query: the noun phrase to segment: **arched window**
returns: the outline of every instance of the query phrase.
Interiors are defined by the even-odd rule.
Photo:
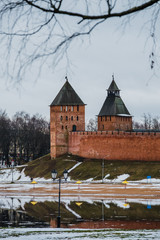
[[[73,121],[73,116],[71,116],[71,121]]]
[[[62,106],[60,107],[61,111],[63,110]]]
[[[71,106],[71,111],[74,111],[74,106]]]
[[[66,116],[66,121],[68,121],[68,116]]]
[[[60,118],[61,122],[63,119],[62,115]]]
[[[65,126],[65,129],[67,129],[67,126]]]
[[[77,115],[77,120],[78,122],[79,118]]]
[[[66,106],[66,113],[68,109],[68,106]]]
[[[64,128],[62,124],[62,126],[62,131]]]

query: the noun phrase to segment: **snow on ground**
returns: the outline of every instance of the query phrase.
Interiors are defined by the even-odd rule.
[[[160,183],[160,179],[152,178],[150,179],[145,179],[132,182],[134,183]]]
[[[78,162],[78,163],[74,165],[71,169],[68,170],[68,174],[69,173],[74,169],[79,166],[82,162]]]
[[[0,170],[0,182],[11,182],[12,180],[15,181],[23,182],[24,181],[31,181],[30,177],[26,176],[24,172],[24,168],[21,172],[19,170],[15,168],[16,169],[9,168],[11,169],[6,169],[4,168]],[[50,182],[51,180],[52,179],[47,180],[43,178],[34,178],[35,181],[37,181]]]
[[[98,230],[84,229],[86,230],[80,229],[73,229],[75,230],[67,229],[62,229],[40,228],[13,228],[7,229],[9,228],[5,229],[0,229],[0,239],[3,240],[47,240],[60,240],[58,239],[63,240],[63,239],[67,240],[71,239],[78,240],[88,240],[93,239],[102,240],[121,240],[119,239],[133,240],[137,239],[142,240],[148,240],[150,239],[155,240],[159,240],[160,232],[160,230],[128,230],[106,229]]]
[[[15,182],[26,182],[31,181],[30,177],[26,176],[24,172],[24,168],[22,171],[17,170],[19,169],[17,168],[24,167],[26,166],[25,165],[19,166],[13,169],[11,168],[9,169],[5,168],[1,168],[0,171],[0,182],[3,183],[8,182],[12,182],[12,180]],[[114,179],[111,180],[107,178],[111,175],[107,174],[102,180],[95,181],[94,178],[92,178],[85,180],[81,181],[84,183],[94,182],[95,183],[102,183],[100,182],[107,183],[121,183],[125,180],[131,175],[127,174],[123,174]],[[150,178],[152,179],[145,179],[137,181],[127,181],[131,184],[147,183],[150,184],[160,184],[160,179]],[[48,183],[53,182],[52,179],[39,178],[35,178],[33,179],[37,182],[41,182]],[[72,168],[67,171],[70,172],[81,164],[81,162],[77,163],[72,167]],[[68,182],[74,182],[76,181],[71,181],[70,177],[68,177]]]
[[[93,181],[94,178],[90,178],[85,181],[85,182],[89,182]]]
[[[130,175],[128,174],[123,174],[119,176],[113,181],[116,182],[121,182],[128,178]]]

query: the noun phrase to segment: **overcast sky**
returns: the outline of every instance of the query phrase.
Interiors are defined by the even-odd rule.
[[[38,113],[49,120],[49,106],[65,82],[65,75],[68,74],[68,80],[83,101],[87,104],[86,109],[86,121],[98,114],[106,97],[106,90],[109,86],[111,82],[113,73],[117,84],[121,91],[121,96],[129,111],[133,115],[135,120],[141,120],[144,113],[150,113],[154,116],[160,115],[159,109],[160,99],[160,78],[152,75],[153,73],[150,68],[149,59],[149,54],[151,50],[150,42],[146,42],[148,36],[147,28],[142,30],[137,23],[143,19],[139,19],[126,27],[124,32],[120,26],[119,19],[115,20],[111,20],[100,26],[93,32],[90,38],[86,37],[82,40],[76,40],[70,49],[69,53],[70,61],[70,68],[67,70],[63,60],[55,70],[43,65],[42,73],[36,82],[33,70],[25,75],[27,76],[19,86],[18,89],[7,82],[7,79],[0,79],[1,83],[1,93],[0,95],[1,109],[6,111],[11,118],[17,111],[24,111],[32,115]]]

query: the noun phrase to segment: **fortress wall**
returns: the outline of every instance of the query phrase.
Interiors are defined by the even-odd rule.
[[[131,160],[154,161],[160,161],[160,133],[148,132],[134,132],[112,131],[100,131],[96,132],[69,132],[69,144],[68,149],[69,153],[87,158],[103,159],[110,160]]]

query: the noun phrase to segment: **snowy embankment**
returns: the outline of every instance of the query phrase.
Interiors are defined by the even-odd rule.
[[[70,239],[79,240],[83,239],[86,240],[95,239],[99,240],[103,239],[112,240],[121,240],[119,239],[133,240],[137,239],[142,240],[146,240],[150,239],[159,240],[160,232],[160,230],[131,230],[125,231],[127,230],[110,229],[94,230],[88,229],[84,230],[76,229],[73,230],[69,229],[62,229],[40,228],[35,228],[37,229],[29,228],[17,228],[13,229],[1,229],[0,234],[0,239],[3,240],[7,239],[8,240],[41,240],[48,239],[46,240],[62,239],[60,240],[66,239]]]
[[[21,171],[19,171],[19,168],[24,167],[26,166],[21,166],[14,168],[15,169],[9,168],[10,169],[4,168],[0,169],[0,181],[1,183],[5,183],[12,182],[12,180],[15,182],[29,182],[31,181],[30,177],[25,175],[24,170],[25,172],[25,168]],[[88,180],[84,180],[81,182],[87,183],[91,182],[98,183],[102,182],[105,183],[121,183],[125,180],[131,175],[127,174],[123,174],[119,176],[118,176],[114,179],[109,179],[107,178],[111,175],[107,174],[108,175],[104,176],[103,181],[101,180],[94,180],[94,178],[86,179]],[[131,184],[146,183],[154,184],[155,183],[160,183],[160,179],[150,178],[151,179],[146,179],[135,181],[127,181]],[[35,178],[33,179],[37,182],[45,182],[47,183],[52,182],[52,179],[39,178]],[[68,170],[68,174],[69,173],[81,164],[80,162],[76,164],[72,167],[72,168]],[[68,178],[68,182],[72,181],[71,180],[69,176]]]
[[[12,180],[18,182],[16,181],[21,182],[27,182],[31,181],[30,177],[26,176],[24,172],[25,169],[24,168],[21,172],[17,169],[19,168],[10,169],[6,169],[4,168],[0,170],[0,182],[2,183],[11,182]],[[36,178],[33,180],[37,181],[41,181],[50,182],[51,180],[52,179],[47,180],[43,178]]]

